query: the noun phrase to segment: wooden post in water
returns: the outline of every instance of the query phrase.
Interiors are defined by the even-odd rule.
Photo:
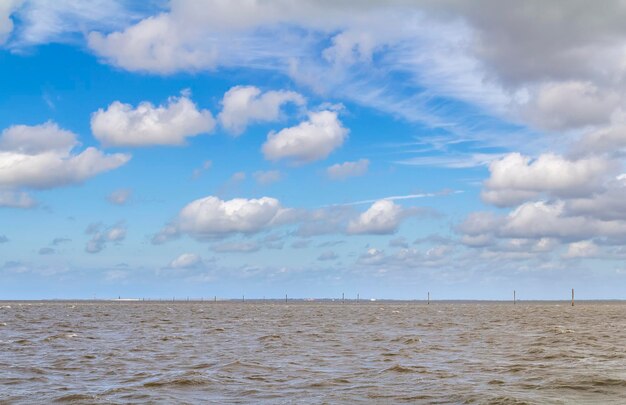
[[[513,302],[515,306],[516,303],[516,292],[514,289],[513,294]]]
[[[571,306],[574,306],[574,288],[572,288],[571,295]]]

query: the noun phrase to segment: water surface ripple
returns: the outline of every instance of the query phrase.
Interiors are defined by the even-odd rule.
[[[532,404],[626,404],[626,303],[582,303],[574,307],[561,303],[433,303],[389,302],[341,303],[287,302],[0,302],[0,404],[65,403],[79,404],[174,403],[316,403]]]

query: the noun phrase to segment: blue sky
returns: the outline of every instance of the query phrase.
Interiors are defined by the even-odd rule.
[[[499,2],[328,2],[180,0],[146,2],[140,7],[128,1],[8,0],[0,6],[0,298],[181,297],[339,297],[423,299],[429,290],[434,298],[509,299],[514,288],[521,299],[566,299],[572,286],[580,298],[625,298],[626,183],[623,149],[626,145],[624,5],[607,1],[604,8],[555,2],[512,5]]]

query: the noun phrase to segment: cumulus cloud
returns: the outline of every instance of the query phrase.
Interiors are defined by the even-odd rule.
[[[351,234],[391,234],[396,232],[403,219],[410,213],[390,200],[379,200],[371,205],[368,210],[359,215],[357,219],[350,221],[347,228],[347,232]]]
[[[283,223],[284,218],[288,216],[289,210],[282,207],[277,199],[266,197],[254,199],[237,198],[225,201],[213,196],[209,196],[191,202],[182,209],[173,223],[160,231],[153,239],[153,243],[161,243],[183,233],[198,239],[210,239],[238,234],[253,234],[266,230]]]
[[[613,112],[621,103],[621,99],[618,93],[608,89],[604,91],[591,82],[571,81],[553,82],[541,86],[533,96],[525,107],[523,113],[533,123],[539,127],[551,130],[564,130],[604,124],[608,123]]]
[[[281,113],[281,107],[285,104],[292,103],[298,106],[304,105],[305,101],[304,97],[297,93],[292,91],[268,91],[263,94],[259,88],[252,86],[236,86],[226,92],[222,100],[222,111],[218,114],[218,119],[223,128],[232,134],[237,136],[243,133],[249,124],[257,122],[269,122],[279,120]]]
[[[169,263],[168,267],[172,269],[187,269],[196,267],[202,263],[202,259],[199,255],[192,253],[183,253]]]
[[[84,250],[88,253],[97,253],[101,251],[105,248],[107,243],[112,242],[119,243],[125,239],[127,230],[125,224],[121,223],[107,227],[97,223],[93,223],[88,226],[85,232],[86,233],[93,236],[91,238],[87,243]]]
[[[599,154],[623,150],[626,146],[626,117],[619,117],[618,121],[609,125],[596,129],[585,134],[573,147],[573,152],[578,155]]]
[[[0,3],[0,45],[6,41],[13,30],[14,26],[13,22],[11,18],[11,14],[23,3],[23,0],[6,0]]]
[[[100,109],[91,115],[91,128],[95,137],[105,146],[126,146],[135,147],[155,145],[181,145],[185,143],[186,138],[213,131],[215,121],[210,111],[206,110],[199,110],[193,101],[184,93],[179,97],[170,97],[165,105],[154,106],[151,102],[142,102],[134,109],[132,105],[114,101],[106,110]]]
[[[324,110],[322,111],[309,113],[309,119],[294,127],[286,128],[276,133],[270,132],[265,143],[262,148],[265,158],[271,160],[290,159],[296,163],[302,164],[326,158],[330,153],[341,146],[347,137],[349,130],[343,127],[335,111]]]
[[[570,160],[559,155],[551,154],[542,154],[535,160],[517,153],[512,153],[490,164],[490,176],[484,183],[484,189],[482,195],[484,201],[499,206],[512,206],[535,197],[542,193],[547,193],[554,196],[572,196],[588,194],[601,186],[601,180],[606,177],[608,173],[614,172],[618,167],[614,161],[601,157],[595,156],[574,160]]]
[[[123,205],[127,203],[130,198],[132,194],[132,190],[128,189],[118,189],[110,193],[106,198],[109,203],[116,205]]]
[[[282,176],[281,172],[277,170],[272,170],[268,171],[257,171],[252,174],[257,183],[261,185],[268,185],[277,182],[281,180]]]
[[[625,207],[626,197],[626,175],[620,175],[606,183],[600,192],[590,194],[576,198],[569,199],[565,201],[566,210],[571,214],[585,216],[607,221],[620,219],[626,221],[626,211]]]
[[[599,252],[599,249],[597,245],[591,241],[586,240],[572,243],[568,245],[567,251],[563,257],[565,258],[572,259],[587,258],[596,256]]]
[[[560,200],[553,201],[533,201],[524,203],[507,214],[502,216],[491,213],[472,213],[456,230],[469,237],[469,241],[475,240],[485,242],[473,244],[478,247],[495,244],[501,239],[544,239],[548,240],[552,239],[568,243],[597,238],[601,238],[611,243],[619,243],[626,239],[626,220],[604,220],[600,218],[586,215],[579,215],[568,210],[567,202]]]
[[[367,171],[370,163],[368,159],[362,159],[352,162],[345,162],[340,164],[336,164],[331,166],[326,169],[328,177],[334,180],[345,180],[346,178],[365,175]]]
[[[201,47],[191,39],[183,26],[168,14],[160,14],[145,19],[121,32],[115,32],[105,35],[98,32],[91,32],[88,36],[88,46],[107,61],[115,65],[131,71],[148,71],[166,74],[182,70],[194,71],[209,68],[215,66],[216,54],[214,50]]]
[[[79,153],[71,152],[79,145],[74,133],[59,128],[56,123],[48,122],[37,126],[16,125],[5,129],[0,136],[0,186],[8,189],[27,188],[45,189],[79,183],[100,173],[115,169],[130,161],[130,156],[125,154],[114,154],[106,155],[97,149],[90,147]]]
[[[296,4],[287,0],[267,2],[204,0],[176,0],[168,3],[167,9],[111,33],[111,26],[99,26],[89,19],[76,24],[83,30],[102,30],[88,33],[88,45],[102,60],[127,70],[169,74],[181,71],[211,70],[221,66],[230,67],[251,66],[285,73],[319,92],[335,92],[367,105],[413,119],[435,122],[442,103],[427,104],[433,93],[473,102],[505,117],[519,112],[523,120],[550,129],[594,125],[604,120],[615,107],[613,94],[622,94],[624,69],[622,47],[626,34],[622,22],[626,16],[626,7],[619,1],[604,1],[602,7],[574,2],[561,2],[512,6],[495,0],[481,0],[470,5],[456,1],[434,2],[404,2],[370,1],[359,4],[302,0]],[[426,95],[407,99],[405,89],[428,88]],[[408,78],[397,86],[388,79],[393,72]]]
[[[454,249],[449,246],[438,245],[431,248],[424,252],[417,249],[409,248],[404,248],[388,253],[383,250],[375,248],[369,248],[357,258],[357,265],[377,267],[382,269],[391,268],[400,268],[404,269],[418,267],[438,267],[450,262],[454,253]]]

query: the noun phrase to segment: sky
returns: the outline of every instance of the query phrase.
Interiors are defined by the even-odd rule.
[[[235,298],[324,297],[421,299],[470,299],[507,300],[516,289],[518,299],[568,299],[572,287],[580,299],[626,299],[626,95],[626,4],[619,1],[459,1],[159,0],[140,2],[125,0],[4,0],[0,2],[0,299],[101,298]]]

